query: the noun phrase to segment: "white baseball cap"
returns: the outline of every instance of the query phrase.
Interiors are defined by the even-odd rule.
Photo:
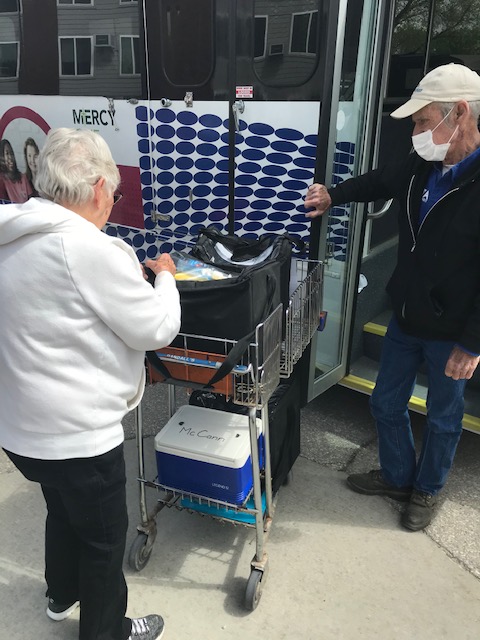
[[[456,102],[461,100],[472,101],[480,101],[480,77],[476,72],[461,64],[450,63],[436,68],[431,71],[422,79],[413,92],[411,97],[407,102],[391,113],[392,118],[401,119],[412,115],[427,105],[433,102]]]

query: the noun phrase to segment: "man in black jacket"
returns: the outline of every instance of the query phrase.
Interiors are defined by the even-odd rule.
[[[415,152],[399,163],[393,163],[344,182],[331,189],[319,184],[310,186],[305,202],[306,208],[315,207],[307,215],[312,218],[323,214],[330,206],[350,202],[368,202],[383,198],[396,198],[400,204],[398,257],[396,267],[387,287],[394,311],[384,341],[380,368],[370,404],[377,425],[380,469],[349,476],[346,482],[356,492],[371,495],[384,495],[409,503],[402,517],[402,525],[413,531],[423,529],[431,520],[437,495],[445,484],[461,434],[466,380],[471,378],[480,359],[480,136],[478,125],[480,110],[480,76],[463,65],[447,64],[436,68],[424,77],[407,102],[391,114],[394,118],[412,117],[414,125],[412,141]],[[427,416],[421,451],[417,461],[408,412],[408,402],[413,391],[418,367],[424,361],[428,374]]]

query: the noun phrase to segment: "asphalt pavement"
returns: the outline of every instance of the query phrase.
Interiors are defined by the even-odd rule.
[[[376,467],[375,431],[368,409],[368,398],[355,392],[337,386],[302,409],[302,452],[294,467],[292,481],[280,489],[267,549],[270,564],[258,607],[252,612],[244,608],[247,581],[256,546],[254,529],[222,523],[172,508],[162,510],[157,517],[158,533],[150,560],[142,571],[134,572],[125,560],[125,572],[129,589],[129,615],[136,617],[150,613],[162,613],[166,623],[165,640],[355,640],[359,639],[406,640],[479,640],[480,629],[480,436],[465,432],[434,519],[426,531],[414,533],[400,528],[401,505],[389,499],[358,495],[346,488],[346,474]],[[44,506],[40,489],[22,478],[1,452],[0,457],[0,611],[1,617],[0,640],[75,640],[78,636],[78,613],[58,624],[45,617],[43,565]],[[166,391],[162,384],[147,389],[143,406],[143,427],[147,476],[155,477],[153,437],[167,420]],[[137,535],[136,526],[139,522],[138,463],[134,418],[131,413],[125,420],[130,526],[126,557]],[[423,417],[413,416],[416,437],[421,433]],[[149,505],[155,504],[155,490],[147,490]]]

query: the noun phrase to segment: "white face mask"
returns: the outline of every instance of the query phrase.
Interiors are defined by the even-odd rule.
[[[437,124],[433,130],[430,129],[417,135],[412,136],[412,143],[415,150],[419,156],[428,161],[443,161],[445,158],[450,146],[452,140],[458,129],[458,124],[447,143],[437,144],[433,142],[433,132],[443,123],[453,110],[453,107],[447,115],[443,118],[441,122]]]

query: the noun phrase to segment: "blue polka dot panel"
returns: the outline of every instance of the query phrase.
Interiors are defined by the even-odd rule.
[[[133,247],[141,261],[172,249],[187,250],[194,242],[201,226],[215,225],[224,231],[228,229],[230,149],[228,102],[195,102],[192,109],[179,100],[166,108],[159,102],[139,103],[135,106],[136,141],[144,224],[144,229],[114,224],[107,225],[106,233],[121,237]],[[246,101],[235,136],[234,155],[235,174],[233,200],[235,234],[256,238],[265,233],[281,234],[287,232],[308,240],[310,232],[310,219],[305,216],[304,200],[308,186],[313,182],[317,148],[317,132],[319,117],[319,103],[260,103]],[[329,241],[334,244],[334,257],[343,261],[346,255],[349,207],[334,207],[329,218]],[[350,175],[353,162],[354,148],[352,143],[338,142],[335,154],[333,183],[341,181]]]

